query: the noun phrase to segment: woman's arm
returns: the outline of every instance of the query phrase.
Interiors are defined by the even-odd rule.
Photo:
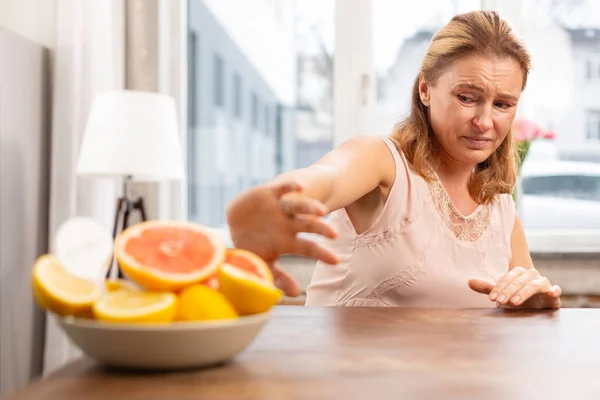
[[[312,166],[283,174],[266,184],[257,186],[237,195],[227,206],[227,221],[234,246],[252,251],[267,262],[279,286],[287,294],[293,296],[298,295],[298,286],[294,279],[276,266],[276,261],[281,254],[296,254],[320,260],[333,265],[339,262],[337,255],[319,243],[301,237],[298,233],[312,233],[333,239],[338,233],[320,217],[327,213],[351,204],[382,184],[392,184],[395,177],[394,159],[387,146],[381,139],[373,136],[362,136],[352,138],[329,153]]]
[[[395,178],[395,171],[394,160],[386,144],[377,136],[359,136],[350,139],[327,154],[314,164],[306,168],[299,169],[280,175],[266,185],[292,180],[298,182],[302,188],[301,195],[317,200],[324,204],[329,212],[342,208],[354,202],[369,193],[380,185],[385,184],[391,185]]]
[[[478,279],[469,280],[469,286],[474,290],[480,293],[489,295],[490,301],[495,301],[502,306],[528,308],[561,308],[560,298],[562,291],[558,285],[552,285],[548,278],[544,277],[535,269],[527,244],[525,232],[519,217],[517,215],[511,236],[511,259],[508,273],[503,276],[495,285]]]
[[[519,266],[526,269],[535,268],[530,254],[523,226],[519,217],[516,215],[510,242],[511,250],[511,259],[509,267],[509,270]]]

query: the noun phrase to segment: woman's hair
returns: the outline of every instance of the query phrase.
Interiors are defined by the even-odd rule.
[[[432,170],[440,159],[436,155],[437,142],[429,120],[427,108],[421,101],[419,91],[419,83],[421,76],[431,85],[435,85],[438,79],[455,60],[467,55],[478,55],[493,58],[511,58],[519,64],[523,73],[522,91],[525,88],[530,67],[530,56],[523,44],[514,36],[510,27],[495,11],[475,11],[456,16],[445,26],[434,35],[423,61],[420,72],[415,81],[412,94],[411,114],[394,128],[392,135],[399,143],[401,149],[416,171],[427,180],[434,179]],[[517,171],[516,151],[513,143],[512,128],[498,149],[485,161],[477,165],[469,183],[469,190],[474,199],[483,204],[489,204],[499,193],[511,193],[515,184]]]

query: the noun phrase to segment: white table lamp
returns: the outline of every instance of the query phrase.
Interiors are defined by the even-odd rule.
[[[137,210],[141,215],[141,220],[146,220],[143,199],[129,199],[129,182],[134,181],[159,182],[185,179],[183,153],[179,135],[175,103],[172,97],[158,93],[121,90],[107,92],[99,95],[94,99],[83,138],[76,169],[77,175],[122,179],[123,185],[123,195],[117,201],[113,232],[113,237],[117,237],[119,224],[123,230],[128,226],[128,219],[131,212]]]
[[[91,175],[109,177],[124,177],[132,180],[153,181],[182,180],[185,175],[183,161],[183,154],[178,131],[177,115],[174,100],[169,96],[157,93],[129,91],[124,90],[107,92],[96,97],[92,106],[82,143],[76,172],[81,175]]]

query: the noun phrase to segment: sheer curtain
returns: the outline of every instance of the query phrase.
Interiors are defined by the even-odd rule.
[[[76,216],[89,216],[111,228],[118,185],[114,182],[79,178],[75,174],[76,161],[91,102],[96,94],[107,90],[124,88],[125,14],[125,0],[56,0],[55,46],[53,72],[51,164],[49,235],[51,245],[56,228],[67,219]],[[51,372],[79,354],[64,335],[53,318],[48,317],[45,335],[44,374]]]
[[[111,89],[122,89],[156,91],[173,95],[178,109],[181,140],[185,143],[187,117],[186,112],[187,79],[186,72],[187,0],[57,0],[55,51],[53,89],[51,186],[50,217],[50,243],[58,226],[72,216],[90,216],[112,229],[115,203],[121,189],[120,182],[102,181],[75,177],[75,169],[78,152],[91,102],[96,94]],[[144,196],[148,218],[173,218],[180,219],[185,217],[185,183],[157,184],[139,184],[132,186],[132,196]],[[48,318],[45,336],[44,373],[49,373],[81,354],[71,344],[53,319]]]

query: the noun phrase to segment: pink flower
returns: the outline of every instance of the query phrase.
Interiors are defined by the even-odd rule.
[[[544,138],[550,140],[552,140],[556,138],[556,132],[553,130],[549,130],[544,133]]]
[[[531,121],[522,119],[518,119],[513,122],[513,136],[516,141],[519,142],[527,141],[530,142],[538,138],[553,139],[556,137],[556,133],[554,131],[550,130],[547,131],[542,129],[539,125]]]

